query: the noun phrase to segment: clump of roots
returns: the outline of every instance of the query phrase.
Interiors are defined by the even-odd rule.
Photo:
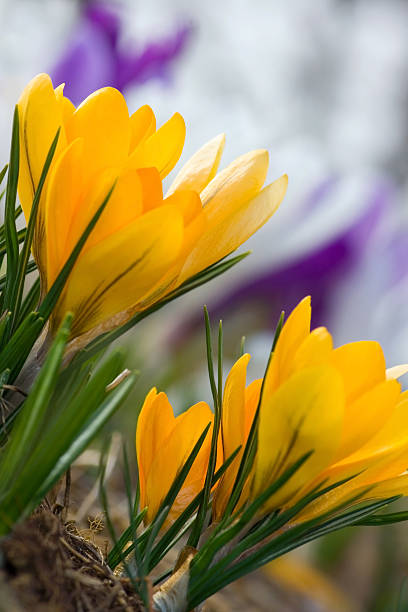
[[[64,525],[60,518],[47,509],[42,508],[26,521],[16,526],[12,533],[0,542],[0,612],[22,612],[26,610],[33,612],[74,612],[101,611],[105,610],[130,612],[144,610],[128,579],[117,577],[105,563],[101,551],[91,542],[83,538],[72,525]]]

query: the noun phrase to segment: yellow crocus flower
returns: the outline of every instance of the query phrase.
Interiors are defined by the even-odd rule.
[[[198,402],[176,418],[165,392],[158,393],[154,387],[147,395],[138,419],[136,434],[136,445],[140,492],[140,508],[148,508],[145,520],[147,524],[153,520],[171,486],[207,425],[213,422],[213,413],[206,402]],[[211,427],[167,517],[165,525],[171,524],[203,488],[207,469],[211,444]]]
[[[354,342],[335,349],[329,331],[322,327],[310,331],[311,312],[310,299],[305,297],[293,311],[283,327],[263,381],[256,381],[246,388],[246,367],[250,357],[246,354],[235,363],[227,379],[223,401],[222,434],[225,459],[237,446],[245,444],[254,413],[260,399],[257,450],[252,472],[241,501],[256,497],[306,453],[314,451],[300,468],[264,505],[265,512],[293,504],[312,489],[333,484],[350,476],[354,478],[318,499],[304,510],[300,518],[304,520],[321,514],[360,495],[359,501],[408,493],[408,474],[404,474],[408,464],[408,393],[401,393],[400,385],[395,378],[407,372],[407,365],[387,370],[381,346],[375,342]],[[215,501],[215,517],[220,518],[225,508],[238,467],[239,457],[225,474],[217,490]]]
[[[115,88],[107,87],[93,93],[76,108],[63,94],[63,84],[54,89],[49,75],[40,74],[27,85],[18,103],[20,126],[20,161],[19,194],[25,217],[29,218],[34,195],[48,151],[58,129],[60,133],[58,144],[41,198],[33,243],[33,253],[40,271],[43,295],[47,292],[94,214],[115,182],[115,188],[107,206],[78,258],[50,321],[51,332],[58,326],[66,311],[74,312],[72,336],[94,335],[126,321],[136,312],[159,300],[190,277],[232,252],[269,219],[283,199],[287,184],[286,175],[264,188],[268,165],[268,151],[258,150],[241,156],[216,176],[224,144],[224,135],[218,136],[197,152],[184,167],[174,181],[167,196],[163,197],[162,181],[177,163],[184,145],[185,127],[183,118],[177,113],[158,129],[153,111],[144,105],[130,116],[123,96]]]

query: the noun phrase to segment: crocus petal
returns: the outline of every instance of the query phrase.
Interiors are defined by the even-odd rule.
[[[284,197],[287,185],[287,177],[284,176],[265,188],[253,199],[238,207],[232,202],[225,203],[224,210],[220,210],[218,216],[215,210],[206,205],[204,209],[206,229],[195,247],[187,258],[179,277],[178,284],[226,256],[235,250],[263,225],[276,211]]]
[[[53,140],[62,124],[62,118],[61,107],[57,100],[50,77],[45,74],[38,74],[26,87],[18,103],[20,126],[20,148],[21,152],[19,182],[19,195],[26,219],[28,220],[35,190],[38,184],[49,149]],[[66,144],[65,135],[63,129],[59,137],[58,147],[54,159],[58,157],[58,152],[62,150]]]
[[[131,134],[131,138],[129,152],[131,153],[139,145],[154,133],[156,129],[156,118],[150,106],[144,105],[131,115],[130,120]]]
[[[79,205],[84,185],[83,148],[83,140],[78,138],[63,152],[50,175],[49,185],[46,196],[45,214],[46,236],[50,238],[46,240],[47,249],[47,286],[50,287],[67,258],[67,235],[75,213]]]
[[[393,379],[397,379],[404,375],[408,372],[408,364],[399,364],[401,365],[394,366],[390,368],[387,368],[386,372],[386,376],[387,380]]]
[[[269,366],[265,376],[265,395],[268,396],[288,377],[292,366],[292,361],[297,353],[298,349],[309,336],[310,332],[311,314],[311,298],[308,296],[301,301],[291,313],[285,323],[282,329]]]
[[[345,412],[342,437],[340,446],[337,456],[337,461],[352,453],[362,446],[379,431],[391,415],[400,395],[400,385],[394,380],[389,380],[379,384],[357,398],[351,405],[347,405]]]
[[[250,354],[245,354],[234,364],[226,380],[223,397],[221,435],[222,439],[224,460],[228,459],[235,450],[240,446],[242,447],[234,461],[223,476],[220,483],[217,488],[215,498],[215,516],[218,517],[222,516],[236,477],[245,442],[245,411],[246,389],[246,371],[250,358]]]
[[[270,396],[264,395],[261,401],[257,452],[253,495],[258,495],[295,462],[308,452],[314,452],[282,488],[278,490],[266,503],[265,510],[279,507],[300,490],[308,482],[314,478],[331,462],[339,441],[344,408],[343,386],[340,376],[334,368],[325,365],[306,369],[295,374],[285,382]]]
[[[342,374],[345,386],[346,398],[348,402],[354,401],[357,397],[379,383],[385,380],[385,360],[381,346],[377,342],[369,341],[361,341],[347,344],[335,349],[332,354],[332,363]]]
[[[72,311],[74,315],[72,335],[80,335],[115,314],[131,307],[164,273],[168,267],[176,258],[181,248],[183,236],[183,223],[180,213],[172,207],[161,207],[144,215],[131,224],[92,247],[80,256],[73,269],[62,297],[54,313],[53,326],[58,326],[66,311]]]
[[[216,176],[201,193],[202,204],[207,207],[207,212],[209,221],[220,221],[231,214],[231,210],[236,210],[257,195],[265,182],[269,161],[269,153],[265,150],[255,150],[241,156],[219,173]]]
[[[293,371],[299,371],[307,367],[328,363],[333,349],[333,342],[330,334],[325,327],[320,327],[313,330],[302,343],[297,350],[293,360]]]
[[[225,134],[220,134],[211,140],[195,153],[179,172],[172,184],[168,192],[169,195],[180,189],[184,189],[193,190],[199,193],[203,190],[214,177],[217,171],[221,158],[225,143]]]
[[[208,424],[212,422],[213,416],[209,407],[205,402],[200,402],[190,408],[176,419],[175,425],[167,439],[163,441],[161,450],[155,457],[146,476],[146,497],[148,508],[146,521],[150,522],[157,513],[160,505],[171,486],[177,474],[187,459],[198,439]],[[183,490],[176,506],[173,507],[167,522],[172,522],[180,510],[181,503],[188,504],[199,492],[203,484],[211,441],[211,432],[209,431],[197,457],[183,486]],[[193,491],[191,486],[193,482],[198,483]]]
[[[152,464],[157,453],[161,451],[161,445],[171,432],[175,425],[175,419],[172,408],[165,393],[158,393],[154,387],[147,395],[138,418],[136,433],[136,446],[141,498],[140,501],[141,508],[144,508],[146,504],[145,492],[146,482],[146,476],[150,467]]]
[[[245,416],[244,439],[246,440],[249,434],[253,421],[260,397],[263,379],[257,379],[248,385],[245,391]]]
[[[135,150],[130,156],[127,162],[128,166],[147,167],[154,167],[158,169],[162,180],[171,171],[177,162],[181,154],[184,145],[185,135],[185,125],[184,120],[179,113],[175,113],[172,117],[144,142],[139,146]]]
[[[96,91],[83,101],[66,124],[67,135],[70,141],[82,136],[84,140],[84,162],[87,168],[88,175],[110,166],[119,166],[124,163],[128,155],[131,134],[129,116],[125,99],[119,91],[111,87],[107,87]]]
[[[110,190],[114,186],[110,199],[98,222],[84,246],[83,253],[136,220],[141,215],[143,208],[143,192],[140,174],[135,170],[120,170],[116,168],[107,168],[98,175],[96,180],[92,182],[90,187],[82,193],[82,202],[86,201],[87,205],[78,207],[67,232],[66,245],[67,252],[65,257],[68,257],[86,227]],[[55,194],[56,201],[59,194]]]
[[[398,403],[385,423],[367,442],[356,451],[330,467],[323,475],[328,483],[336,482],[343,478],[356,475],[363,471],[364,481],[370,481],[368,469],[375,469],[378,477],[379,469],[384,475],[384,468],[389,462],[395,475],[394,469],[399,470],[400,466],[391,460],[402,452],[404,453],[403,461],[404,469],[408,459],[405,454],[405,450],[408,433],[408,400],[404,399]],[[360,482],[356,478],[355,482]]]

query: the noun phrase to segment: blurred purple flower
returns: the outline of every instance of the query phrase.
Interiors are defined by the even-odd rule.
[[[129,86],[143,83],[152,78],[168,79],[171,64],[184,50],[192,32],[192,26],[188,24],[183,25],[161,40],[148,43],[142,50],[120,46],[120,37],[122,26],[122,21],[119,11],[104,1],[96,0],[87,4],[82,12],[80,20],[76,25],[66,48],[62,56],[50,71],[54,83],[67,83],[64,92],[76,105],[97,88],[109,85],[117,88],[122,91]]]
[[[373,235],[388,211],[392,200],[393,190],[388,182],[381,181],[373,184],[363,203],[356,203],[356,208],[360,208],[360,214],[348,225],[331,233],[331,237],[327,240],[317,234],[315,245],[287,261],[282,261],[278,267],[272,265],[270,270],[266,270],[259,274],[254,274],[241,285],[234,289],[219,302],[215,308],[217,315],[223,316],[234,305],[257,307],[267,312],[268,324],[274,325],[281,311],[291,312],[298,302],[306,295],[312,295],[314,325],[330,325],[330,312],[334,289],[358,264],[370,246]],[[319,185],[305,199],[303,209],[308,216],[319,215],[319,208],[330,205],[330,199],[340,183],[340,179],[329,179]]]

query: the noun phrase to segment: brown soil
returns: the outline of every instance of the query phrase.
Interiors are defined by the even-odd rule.
[[[82,538],[72,525],[64,525],[60,519],[48,510],[42,509],[29,519],[15,528],[11,535],[0,541],[0,612],[22,612],[26,610],[33,612],[93,612],[106,610],[131,612],[143,610],[129,580],[115,576],[105,563],[101,551],[92,543]]]

